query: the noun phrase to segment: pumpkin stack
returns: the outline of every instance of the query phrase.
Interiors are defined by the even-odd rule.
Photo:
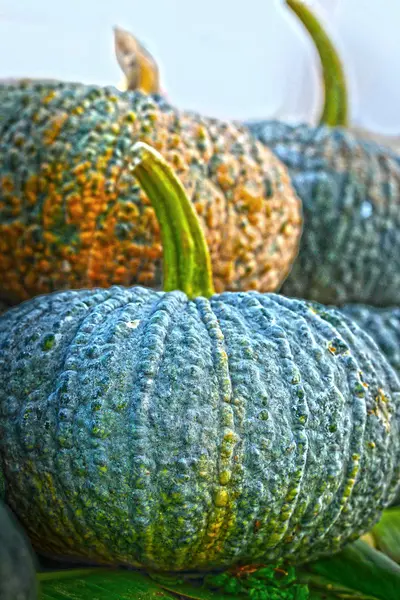
[[[296,254],[301,227],[299,202],[283,164],[241,127],[174,110],[161,98],[73,84],[26,82],[0,88],[0,255],[1,297],[12,303],[58,289],[62,290],[28,300],[0,316],[0,479],[3,495],[25,527],[37,551],[53,557],[166,571],[202,570],[285,561],[298,565],[335,552],[370,529],[400,491],[400,374],[398,358],[399,310],[352,306],[340,309],[260,291],[276,289],[288,272]],[[290,169],[292,180],[305,205],[306,229],[298,264],[285,285],[309,296],[336,300],[363,299],[372,292],[379,268],[390,283],[372,297],[374,302],[390,300],[397,292],[400,274],[397,263],[385,265],[388,239],[398,243],[398,205],[382,179],[374,196],[362,169],[382,165],[374,150],[349,144],[348,134],[326,129],[296,129],[293,135],[277,124],[261,126]],[[342,271],[326,237],[337,215],[344,254]],[[361,162],[340,162],[342,151]]]
[[[335,47],[305,2],[298,0],[286,0],[287,5],[303,23],[316,47],[321,61],[325,98],[319,126],[314,127],[307,124],[293,125],[278,121],[264,120],[245,123],[251,133],[270,150],[288,168],[292,183],[303,206],[304,228],[299,253],[287,278],[279,289],[283,294],[339,305],[351,302],[358,302],[378,306],[400,304],[400,159],[388,148],[356,136],[348,127],[348,93],[344,70]],[[137,86],[141,80],[126,67],[128,63],[143,64],[144,73],[149,64],[140,51],[140,45],[131,34],[119,31],[115,38],[118,58],[125,52],[126,62],[119,60],[130,88]],[[158,70],[154,58],[151,60],[155,71],[153,81]],[[150,79],[143,76],[143,82]]]
[[[239,564],[258,564],[283,558],[297,564],[334,552],[369,529],[395,496],[400,480],[400,380],[371,338],[339,311],[308,302],[255,292],[214,293],[209,251],[193,205],[165,161],[151,147],[138,143],[130,153],[130,168],[152,202],[159,222],[164,250],[164,292],[142,287],[67,291],[36,298],[9,310],[0,320],[0,463],[6,485],[5,498],[24,524],[38,550],[55,556],[172,571],[205,570]]]

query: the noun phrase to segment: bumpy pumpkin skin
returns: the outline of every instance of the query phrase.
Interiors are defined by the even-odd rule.
[[[29,543],[10,512],[4,504],[0,501],[0,600],[36,600],[37,596],[37,589],[35,569],[33,559],[33,554],[29,546]]]
[[[178,174],[197,210],[211,251],[216,290],[243,289],[275,290],[286,275],[297,253],[301,229],[301,205],[293,190],[285,167],[242,127],[187,113],[179,113],[159,98],[146,96],[138,92],[120,92],[116,89],[65,83],[29,81],[0,86],[0,298],[17,302],[42,293],[71,288],[140,284],[158,288],[161,282],[162,250],[158,225],[153,209],[132,173],[131,146],[137,140],[145,141],[160,151]]]
[[[342,311],[351,319],[355,321],[358,325],[372,337],[389,362],[400,376],[400,307],[395,307],[380,309],[367,306],[357,305],[343,306]]]
[[[0,456],[6,482],[6,500],[17,513],[37,548],[52,555],[178,571],[273,561],[282,556],[298,564],[335,551],[370,528],[395,495],[400,479],[400,381],[371,338],[337,311],[278,296],[258,293],[230,293],[189,301],[182,292],[162,293],[143,288],[112,287],[106,290],[69,291],[31,300],[14,308],[0,318]]]
[[[400,308],[394,307],[381,309],[363,305],[347,305],[341,309],[343,313],[353,320],[366,332],[372,337],[388,361],[395,370],[400,378]],[[400,506],[400,488],[392,505]]]
[[[398,157],[389,150],[371,142],[362,142],[346,129],[322,127],[314,128],[307,125],[293,126],[274,121],[265,121],[248,124],[253,134],[276,154],[289,169],[294,187],[303,203],[304,227],[299,254],[281,292],[286,295],[306,298],[327,304],[362,303],[379,306],[398,305],[400,297],[400,162]]]

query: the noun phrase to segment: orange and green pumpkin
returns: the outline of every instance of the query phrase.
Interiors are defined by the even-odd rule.
[[[262,291],[275,290],[286,276],[297,253],[302,224],[300,202],[292,188],[286,168],[243,127],[175,110],[159,97],[150,97],[138,92],[119,92],[115,89],[66,83],[32,81],[3,85],[0,91],[0,299],[17,302],[38,294],[69,288],[140,284],[157,287],[161,284],[162,252],[158,223],[148,198],[138,185],[133,173],[129,150],[137,140],[144,141],[160,151],[179,175],[198,214],[210,248],[217,290],[257,289]]]

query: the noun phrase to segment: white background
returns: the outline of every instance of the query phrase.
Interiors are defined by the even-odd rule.
[[[0,0],[0,77],[47,77],[103,84],[118,84],[121,80],[121,73],[114,57],[112,27],[118,25],[133,32],[157,58],[162,67],[163,85],[171,101],[182,108],[198,110],[207,115],[229,118],[280,118],[292,121],[303,120],[315,122],[321,102],[316,54],[306,32],[280,0]],[[334,40],[344,60],[350,85],[352,123],[386,133],[400,134],[400,0],[305,0],[318,14]]]

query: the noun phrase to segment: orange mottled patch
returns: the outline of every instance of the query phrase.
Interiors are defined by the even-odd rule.
[[[262,291],[274,291],[286,275],[296,254],[301,230],[300,203],[293,190],[286,170],[274,155],[238,127],[161,107],[151,98],[130,92],[118,94],[99,88],[75,86],[76,95],[61,86],[26,84],[24,88],[15,87],[15,119],[21,117],[11,143],[1,147],[0,176],[0,265],[1,295],[9,300],[18,301],[58,289],[100,286],[137,284],[160,287],[162,283],[162,251],[159,227],[149,200],[140,189],[132,173],[131,147],[136,141],[143,140],[159,150],[176,171],[195,207],[210,247],[216,291],[255,289]]]

